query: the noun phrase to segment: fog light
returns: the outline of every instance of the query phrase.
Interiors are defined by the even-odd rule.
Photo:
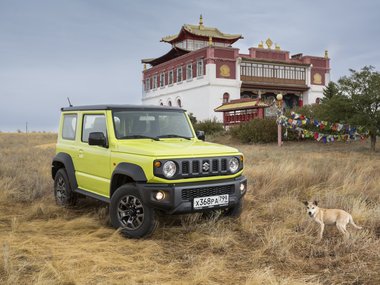
[[[159,200],[163,200],[165,197],[165,193],[161,191],[157,192],[155,195],[155,199],[159,201]]]
[[[240,189],[242,195],[244,192],[245,192],[246,188],[245,184],[243,183],[240,184]]]

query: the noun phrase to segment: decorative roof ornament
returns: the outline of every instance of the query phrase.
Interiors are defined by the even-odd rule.
[[[264,48],[263,41],[260,41],[259,45],[258,43],[258,48]]]
[[[268,38],[265,43],[266,43],[266,44],[268,48],[268,49],[272,49],[271,48],[273,44],[272,40],[269,38]]]
[[[147,68],[146,63],[144,63],[144,72]]]
[[[328,54],[328,50],[325,50],[324,58],[325,56],[325,58],[329,58]]]
[[[281,50],[280,46],[276,43],[275,44],[275,50],[281,51],[279,50]]]
[[[204,27],[203,22],[203,18],[201,13],[199,23],[199,28],[201,31]]]
[[[212,37],[210,35],[209,38],[208,45],[211,46],[213,45]]]
[[[227,34],[222,32],[218,29],[214,27],[207,27],[203,25],[203,17],[204,16],[200,15],[200,20],[198,25],[184,24],[178,34],[164,37],[161,40],[161,42],[176,43],[183,40],[183,37],[187,37],[189,36],[185,33],[189,33],[195,36],[205,37],[205,41],[211,36],[214,42],[216,42],[220,39],[227,41],[230,45],[240,39],[243,39],[243,36],[240,34]]]

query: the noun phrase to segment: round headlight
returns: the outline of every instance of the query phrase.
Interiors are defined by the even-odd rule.
[[[230,159],[229,162],[229,169],[231,173],[235,173],[239,168],[239,160],[236,158],[234,157]]]
[[[172,161],[168,161],[164,163],[163,168],[163,173],[166,178],[170,178],[174,176],[176,172],[176,164]]]

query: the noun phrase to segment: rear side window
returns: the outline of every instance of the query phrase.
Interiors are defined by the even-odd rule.
[[[64,115],[63,119],[62,138],[64,139],[71,140],[75,140],[76,131],[77,115],[75,114],[66,114],[68,115]]]
[[[104,136],[107,137],[105,116],[103,115],[84,115],[83,121],[82,136],[82,141],[84,142],[88,142],[89,134],[92,132],[103,132]]]

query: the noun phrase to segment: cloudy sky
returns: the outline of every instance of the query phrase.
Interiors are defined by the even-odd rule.
[[[108,103],[119,104],[128,103],[139,104],[141,96],[141,59],[160,56],[169,50],[170,46],[159,41],[164,36],[178,33],[183,24],[197,24],[202,13],[205,26],[217,27],[225,33],[241,33],[245,38],[234,45],[247,54],[248,48],[269,37],[292,54],[322,55],[327,48],[331,59],[332,79],[336,80],[347,73],[349,68],[359,69],[365,65],[373,65],[380,71],[380,1],[353,0],[317,1],[295,0],[236,0],[232,1],[212,0],[179,1],[173,0],[148,1],[116,0],[0,0],[0,131],[24,130],[27,121],[31,130],[56,131],[60,107],[66,106],[68,96],[74,105]]]

